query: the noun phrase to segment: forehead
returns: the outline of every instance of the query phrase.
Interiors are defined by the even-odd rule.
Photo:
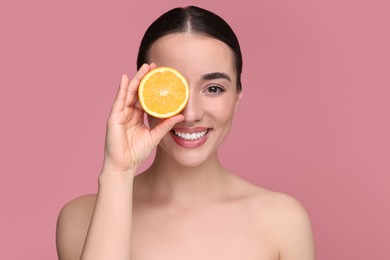
[[[174,34],[170,34],[159,39],[151,46],[148,57],[148,61],[156,63],[159,66],[165,66],[172,67],[178,70],[186,77],[194,77],[212,72],[223,72],[229,75],[235,81],[236,76],[233,53],[229,47],[224,43],[216,39],[203,35],[191,33],[176,33]]]

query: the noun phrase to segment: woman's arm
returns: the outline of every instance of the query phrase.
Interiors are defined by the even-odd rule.
[[[99,190],[97,195],[96,202],[83,250],[81,259],[92,259],[96,260],[101,259],[123,259],[130,260],[131,234],[132,214],[133,172],[124,173],[111,171],[112,172],[103,172],[99,178]]]
[[[97,196],[91,195],[83,196],[68,203],[62,209],[57,222],[57,247],[58,255],[60,260],[88,259],[125,259],[129,259],[131,242],[130,237],[131,233],[132,203],[132,178],[127,178],[120,172],[111,172],[111,174],[102,173],[99,179],[99,190]]]
[[[143,76],[150,70],[155,68],[155,64],[148,65],[144,64],[130,82],[126,75],[122,76],[120,87],[112,108],[107,124],[104,160],[102,171],[99,177],[99,188],[93,210],[82,202],[68,204],[61,212],[58,220],[57,231],[57,245],[60,260],[74,260],[78,259],[87,260],[129,260],[131,255],[132,202],[133,198],[133,187],[134,173],[142,162],[149,156],[152,151],[175,124],[183,120],[183,116],[179,115],[165,120],[152,129],[147,128],[143,121],[144,113],[137,97],[138,85]],[[71,236],[72,232],[76,240]]]

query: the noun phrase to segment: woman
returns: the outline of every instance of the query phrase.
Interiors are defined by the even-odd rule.
[[[286,195],[269,191],[255,186],[233,175],[222,166],[218,157],[218,148],[228,134],[234,114],[241,98],[241,80],[242,59],[239,44],[231,28],[221,18],[210,12],[196,7],[174,9],[164,14],[149,27],[142,41],[137,62],[139,70],[130,81],[126,75],[122,76],[121,83],[108,120],[104,162],[99,178],[99,187],[97,195],[89,195],[78,198],[65,205],[59,216],[57,230],[57,247],[60,260],[83,259],[137,260],[142,259],[238,259],[255,260],[260,259],[311,260],[315,258],[309,220],[302,206],[294,199]],[[190,99],[182,114],[164,120],[148,117],[150,129],[143,122],[144,113],[137,98],[138,83],[146,73],[157,66],[166,66],[175,68],[187,78],[190,86]],[[134,178],[135,171],[156,147],[155,159],[150,168]]]

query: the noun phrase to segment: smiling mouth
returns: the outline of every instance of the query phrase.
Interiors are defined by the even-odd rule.
[[[175,135],[180,138],[188,141],[192,141],[197,140],[202,138],[208,133],[209,129],[206,130],[198,132],[189,133],[177,131],[173,130],[174,135]]]

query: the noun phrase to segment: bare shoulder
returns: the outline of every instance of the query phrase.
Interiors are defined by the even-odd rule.
[[[270,192],[266,201],[269,207],[269,216],[270,218],[268,222],[273,229],[272,230],[278,249],[281,260],[287,259],[292,260],[298,259],[303,260],[315,260],[315,253],[314,244],[310,220],[306,210],[298,200],[291,196],[286,194],[274,192]]]
[[[286,220],[286,216],[290,216],[290,218],[307,219],[307,214],[305,209],[301,203],[296,199],[292,196],[282,193],[273,191],[257,186],[238,177],[233,176],[233,180],[235,193],[241,195],[241,197],[246,198],[246,200],[254,211],[264,216],[264,214],[272,216],[272,218],[282,219]]]
[[[57,222],[56,238],[57,250],[59,258],[61,260],[79,259],[86,236],[96,200],[96,195],[93,194],[89,195],[85,195],[72,200],[63,206],[59,214]]]
[[[250,201],[259,207],[266,207],[274,210],[278,209],[283,210],[292,209],[299,210],[303,210],[301,203],[293,197],[289,195],[283,193],[272,191],[268,189],[258,186],[239,177],[234,175],[230,175],[230,189],[234,191],[235,194],[240,195],[244,198],[250,199]]]
[[[293,220],[294,218],[301,219],[305,219],[308,217],[305,209],[301,202],[292,196],[284,193],[278,192],[273,191],[262,188],[258,188],[257,196],[255,196],[255,200],[258,204],[260,210],[266,210],[271,214],[273,218],[287,221],[288,219]]]
[[[290,195],[261,188],[243,180],[237,182],[241,187],[241,191],[245,190],[246,198],[248,208],[250,213],[256,221],[256,225],[263,234],[267,234],[270,239],[279,253],[279,259],[284,260],[315,260],[314,245],[310,220],[306,210],[300,201]]]

